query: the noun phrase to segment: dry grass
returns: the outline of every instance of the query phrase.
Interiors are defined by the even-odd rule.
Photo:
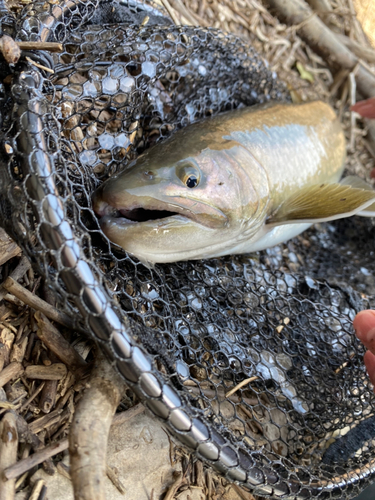
[[[372,0],[354,0],[354,5],[357,15],[357,17],[362,26],[364,31],[369,39],[374,48],[375,46],[375,2]]]

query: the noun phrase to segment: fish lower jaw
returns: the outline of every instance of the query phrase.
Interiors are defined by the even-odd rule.
[[[100,226],[103,227],[110,225],[120,227],[133,226],[137,225],[141,228],[147,225],[148,227],[153,226],[156,228],[160,226],[164,226],[169,224],[178,219],[188,220],[188,218],[179,214],[174,213],[170,212],[168,216],[163,216],[159,218],[149,217],[145,216],[144,220],[134,220],[133,218],[129,218],[124,215],[118,214],[105,215],[99,219]]]
[[[100,218],[99,221],[101,227],[105,226],[109,224],[115,224],[119,226],[132,225],[139,224],[139,222],[133,221],[124,217],[114,217],[111,215],[105,215]]]

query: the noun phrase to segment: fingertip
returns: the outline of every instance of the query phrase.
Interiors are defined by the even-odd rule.
[[[375,311],[371,310],[365,310],[358,313],[354,319],[353,324],[357,337],[363,342],[365,346],[372,350],[374,353],[375,349]]]

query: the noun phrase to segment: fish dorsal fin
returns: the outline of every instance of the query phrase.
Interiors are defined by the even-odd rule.
[[[310,223],[328,221],[351,216],[365,210],[370,205],[375,203],[375,191],[361,188],[354,187],[350,184],[340,183],[313,185],[302,189],[292,195],[283,202],[270,216],[267,220],[267,224],[277,225],[295,223]]]

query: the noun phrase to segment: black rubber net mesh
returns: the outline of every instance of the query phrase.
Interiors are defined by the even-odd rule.
[[[73,4],[54,27],[48,39],[64,43],[62,54],[30,53],[30,57],[41,66],[54,66],[53,75],[22,60],[14,70],[2,61],[1,110],[1,222],[25,249],[55,292],[61,307],[76,318],[78,326],[91,329],[62,280],[63,262],[56,271],[56,253],[47,248],[42,235],[49,231],[36,215],[35,207],[43,211],[43,201],[31,197],[33,178],[20,168],[20,158],[32,164],[42,150],[26,155],[22,149],[22,130],[30,126],[18,111],[22,86],[12,83],[21,67],[39,73],[40,83],[36,99],[50,158],[56,168],[52,176],[64,207],[64,216],[71,224],[88,265],[110,295],[113,307],[119,312],[134,335],[154,359],[154,365],[176,389],[194,412],[216,426],[233,446],[254,454],[261,479],[273,470],[288,483],[301,486],[285,492],[285,498],[353,498],[373,478],[375,443],[374,395],[362,363],[363,350],[353,334],[352,321],[358,310],[375,305],[374,222],[370,219],[355,218],[315,226],[293,240],[261,253],[147,267],[105,239],[90,205],[93,190],[147,148],[171,134],[177,128],[225,110],[275,99],[288,101],[288,92],[251,47],[236,37],[209,29],[174,26],[168,16],[150,4],[133,3]],[[3,14],[2,31],[22,39],[39,38],[40,20],[48,15],[61,16],[54,2],[36,2],[27,6],[16,20]],[[253,482],[255,492],[274,496],[273,487],[256,489],[261,480]],[[228,392],[243,382],[233,393]]]

